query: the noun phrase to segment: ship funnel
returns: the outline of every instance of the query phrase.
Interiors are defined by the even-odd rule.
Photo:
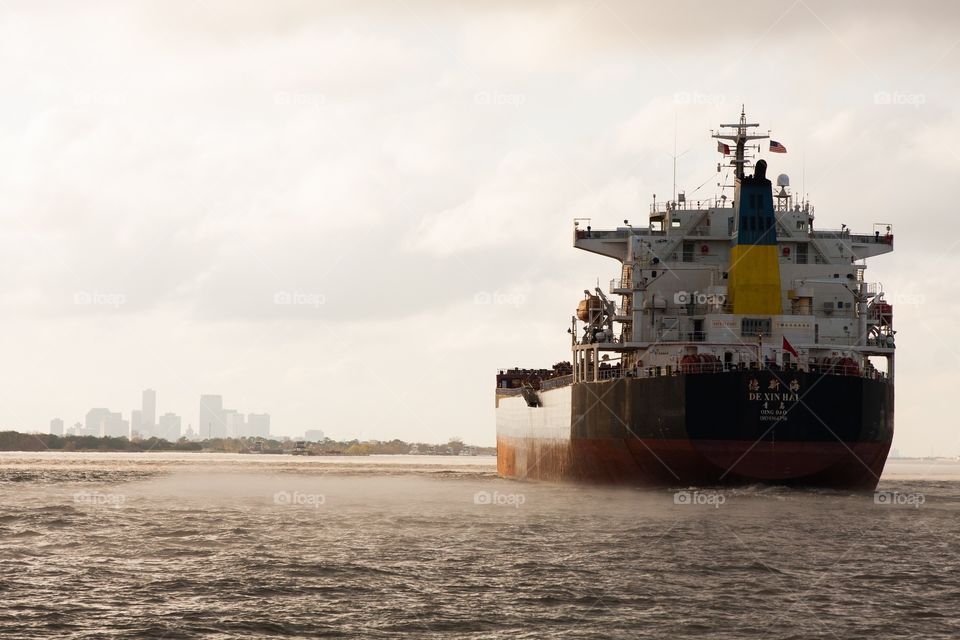
[[[755,164],[754,178],[761,180],[765,179],[765,175],[767,164],[765,160],[761,159]]]
[[[754,175],[742,178],[736,185],[734,204],[736,225],[728,272],[729,299],[734,314],[778,315],[782,313],[781,290],[776,222],[771,181],[765,177],[767,163],[760,159],[755,166]]]

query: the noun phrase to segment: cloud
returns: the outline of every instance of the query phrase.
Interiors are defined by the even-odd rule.
[[[280,432],[338,423],[376,435],[442,440],[455,432],[473,441],[492,442],[490,391],[496,366],[544,366],[568,357],[566,323],[583,289],[614,276],[617,264],[571,249],[571,218],[590,217],[595,228],[644,222],[653,193],[661,200],[673,189],[674,135],[677,140],[677,188],[704,199],[719,194],[712,128],[737,117],[741,103],[791,151],[768,161],[814,199],[819,227],[894,222],[898,252],[872,262],[869,273],[893,291],[915,286],[894,280],[902,272],[926,283],[919,259],[932,250],[956,256],[948,240],[958,228],[946,187],[956,168],[956,7],[933,4],[792,2],[747,4],[732,21],[728,7],[688,3],[569,2],[523,5],[499,1],[478,6],[410,0],[403,2],[226,2],[63,5],[55,13],[31,3],[5,3],[0,12],[0,83],[9,89],[0,108],[0,308],[9,320],[7,359],[28,364],[5,382],[23,391],[0,411],[5,426],[42,427],[55,412],[71,423],[96,403],[127,411],[143,386],[159,388],[162,407],[192,418],[199,393],[221,392],[237,407],[273,411]],[[940,312],[928,307],[903,314],[905,344]],[[917,366],[897,391],[918,395],[927,374]],[[930,295],[949,296],[949,280]]]

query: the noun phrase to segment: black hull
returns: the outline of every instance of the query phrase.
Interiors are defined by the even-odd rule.
[[[769,370],[677,375],[576,384],[572,385],[570,439],[545,439],[534,434],[498,434],[498,469],[504,477],[676,486],[768,483],[864,490],[874,490],[882,472],[893,436],[893,385],[886,380],[851,376]]]

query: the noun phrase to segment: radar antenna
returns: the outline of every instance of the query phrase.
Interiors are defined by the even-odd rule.
[[[749,132],[748,129],[759,127],[759,123],[746,123],[745,109],[742,105],[740,121],[735,124],[720,124],[721,128],[735,129],[736,133],[715,133],[711,132],[713,138],[732,142],[735,148],[734,157],[729,164],[735,168],[735,179],[740,180],[744,175],[744,170],[749,161],[746,157],[746,145],[749,141],[769,138],[769,135],[761,135]]]

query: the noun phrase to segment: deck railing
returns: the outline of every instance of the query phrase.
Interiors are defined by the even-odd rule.
[[[887,373],[876,370],[866,370],[839,364],[826,365],[822,364],[799,365],[795,363],[786,366],[772,365],[761,366],[757,362],[745,363],[731,363],[712,362],[708,363],[685,363],[678,366],[670,365],[646,367],[624,371],[619,366],[598,370],[598,380],[603,381],[624,378],[650,378],[678,376],[682,374],[719,374],[726,373],[771,371],[779,375],[796,372],[857,377],[879,380],[887,380]],[[573,375],[543,381],[541,391],[565,386],[573,382]],[[521,389],[497,389],[501,395],[519,395]]]
[[[710,374],[721,375],[728,373],[772,371],[776,375],[786,376],[793,372],[798,372],[825,375],[835,375],[855,377],[881,381],[890,380],[885,372],[874,370],[866,370],[840,365],[819,365],[799,366],[795,364],[784,367],[775,366],[761,367],[756,362],[739,365],[717,363],[686,364],[678,367],[668,365],[628,370],[625,375],[621,368],[600,369],[598,378],[600,382],[626,378],[652,378],[696,374]],[[574,382],[572,374],[543,381],[540,391],[545,391],[570,385]],[[496,388],[496,396],[522,396],[524,388]]]
[[[571,374],[548,379],[541,382],[541,390],[547,390],[568,385],[572,383],[574,375]]]

